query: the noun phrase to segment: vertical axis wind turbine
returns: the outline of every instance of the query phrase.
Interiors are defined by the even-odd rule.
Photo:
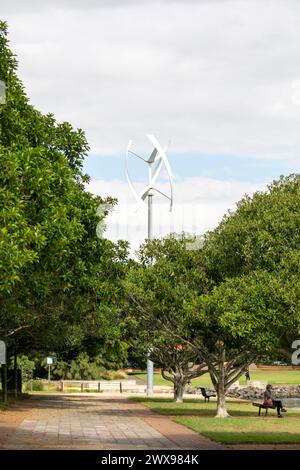
[[[171,169],[166,155],[167,149],[163,149],[157,139],[152,134],[147,134],[147,137],[154,146],[154,149],[147,160],[131,150],[133,143],[132,139],[129,142],[127,148],[125,163],[125,171],[128,184],[135,199],[139,207],[144,206],[146,198],[148,205],[148,240],[152,239],[153,235],[153,220],[152,216],[154,191],[162,195],[170,201],[170,212],[172,211],[173,201],[173,183]],[[129,156],[134,156],[144,161],[148,166],[148,183],[141,192],[137,192],[129,175],[128,164]],[[163,165],[166,169],[169,181],[170,195],[165,194],[154,186]],[[147,363],[147,397],[153,397],[153,363],[149,358],[149,354],[148,352]]]

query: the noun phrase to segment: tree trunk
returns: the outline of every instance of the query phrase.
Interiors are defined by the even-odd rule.
[[[178,380],[177,378],[174,384],[174,401],[178,403],[182,403],[183,401],[183,394],[185,389],[185,385],[186,385],[184,381],[181,381],[183,380],[179,378]]]
[[[225,349],[222,348],[220,352],[219,359],[218,370],[217,385],[216,389],[217,397],[217,411],[216,418],[225,418],[229,416],[226,409],[226,394],[225,383],[226,377],[225,366],[226,356]]]
[[[2,386],[3,396],[3,400],[6,404],[7,400],[7,364],[2,364],[2,371],[1,369],[2,375]]]
[[[217,413],[215,417],[218,418],[225,418],[229,416],[229,415],[226,409],[226,403],[224,387],[223,390],[218,387],[217,392]]]
[[[18,376],[17,359],[17,353],[15,348],[14,350],[14,396],[17,397],[18,395]]]

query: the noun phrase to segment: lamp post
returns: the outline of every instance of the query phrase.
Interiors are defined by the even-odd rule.
[[[172,211],[173,201],[173,190],[172,175],[169,163],[166,154],[166,150],[162,148],[157,139],[152,135],[148,133],[147,137],[154,146],[153,150],[148,160],[145,159],[131,150],[133,142],[130,140],[127,148],[125,164],[125,171],[128,184],[139,206],[145,203],[145,199],[147,198],[148,213],[148,240],[153,239],[153,219],[152,215],[153,211],[153,201],[154,191],[155,191],[170,200],[170,211]],[[134,156],[144,161],[148,166],[148,185],[138,194],[128,173],[128,162],[129,156]],[[168,175],[170,191],[170,197],[154,187],[155,182],[163,165],[164,165]],[[153,363],[150,359],[150,349],[147,356],[147,397],[153,397]]]

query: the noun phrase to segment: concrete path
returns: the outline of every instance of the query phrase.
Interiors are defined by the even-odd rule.
[[[181,425],[174,422],[167,417],[158,414],[143,406],[125,398],[100,397],[71,395],[36,395],[19,402],[10,409],[0,414],[0,449],[100,449],[104,450],[141,449],[165,450],[172,449],[194,449],[199,450],[210,449],[215,450],[225,448],[220,445],[209,440]]]

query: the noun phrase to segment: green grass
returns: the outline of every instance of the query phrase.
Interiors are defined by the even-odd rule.
[[[300,370],[282,371],[268,371],[259,370],[250,372],[251,380],[258,381],[265,381],[272,384],[300,384]],[[240,384],[245,384],[246,382],[244,375],[240,380]]]
[[[173,387],[173,385],[171,382],[164,379],[159,372],[155,372],[154,375],[154,385],[164,386],[168,386]],[[192,379],[192,384],[195,385],[212,386],[210,378],[208,374],[206,374],[201,377],[196,379]],[[147,374],[145,373],[136,373],[132,375],[143,380],[144,380],[146,384],[147,379]]]
[[[300,384],[300,370],[290,371],[265,371],[260,370],[256,371],[251,371],[251,380],[256,381],[264,381],[273,384]],[[204,374],[204,375],[191,381],[192,385],[197,386],[212,386],[209,374]],[[167,381],[163,379],[160,373],[156,372],[154,375],[154,385],[168,385],[172,386],[171,382]],[[137,373],[133,375],[146,381],[147,377],[147,373]],[[245,377],[243,375],[239,381],[241,385],[246,383]]]
[[[173,420],[188,427],[210,439],[226,444],[300,444],[300,417],[290,417],[283,419],[278,419],[276,416],[272,417],[268,416],[267,418],[238,418],[234,417],[225,419],[185,417],[177,417]]]
[[[216,413],[216,402],[206,403],[203,401],[189,399],[182,403],[175,403],[166,398],[146,399],[138,397],[133,399],[161,414],[168,415],[171,419],[192,429],[213,440],[227,444],[300,444],[300,411],[290,410],[285,415],[283,419],[277,419],[276,410],[269,410],[268,416],[257,416],[257,408],[253,407],[251,403],[239,401],[228,401],[227,405],[227,409],[231,417],[224,419],[219,419],[214,417]]]
[[[191,416],[200,417],[198,416],[214,417],[216,413],[216,402],[205,403],[203,399],[187,399],[182,403],[176,403],[170,398],[156,398],[146,399],[142,397],[135,397],[132,399],[143,404],[144,404],[153,410],[165,415],[178,416]],[[258,410],[249,402],[233,400],[235,401],[227,401],[227,410],[232,416],[239,417],[253,417],[257,415]],[[298,414],[300,419],[300,411]],[[269,413],[273,413],[270,410]]]

